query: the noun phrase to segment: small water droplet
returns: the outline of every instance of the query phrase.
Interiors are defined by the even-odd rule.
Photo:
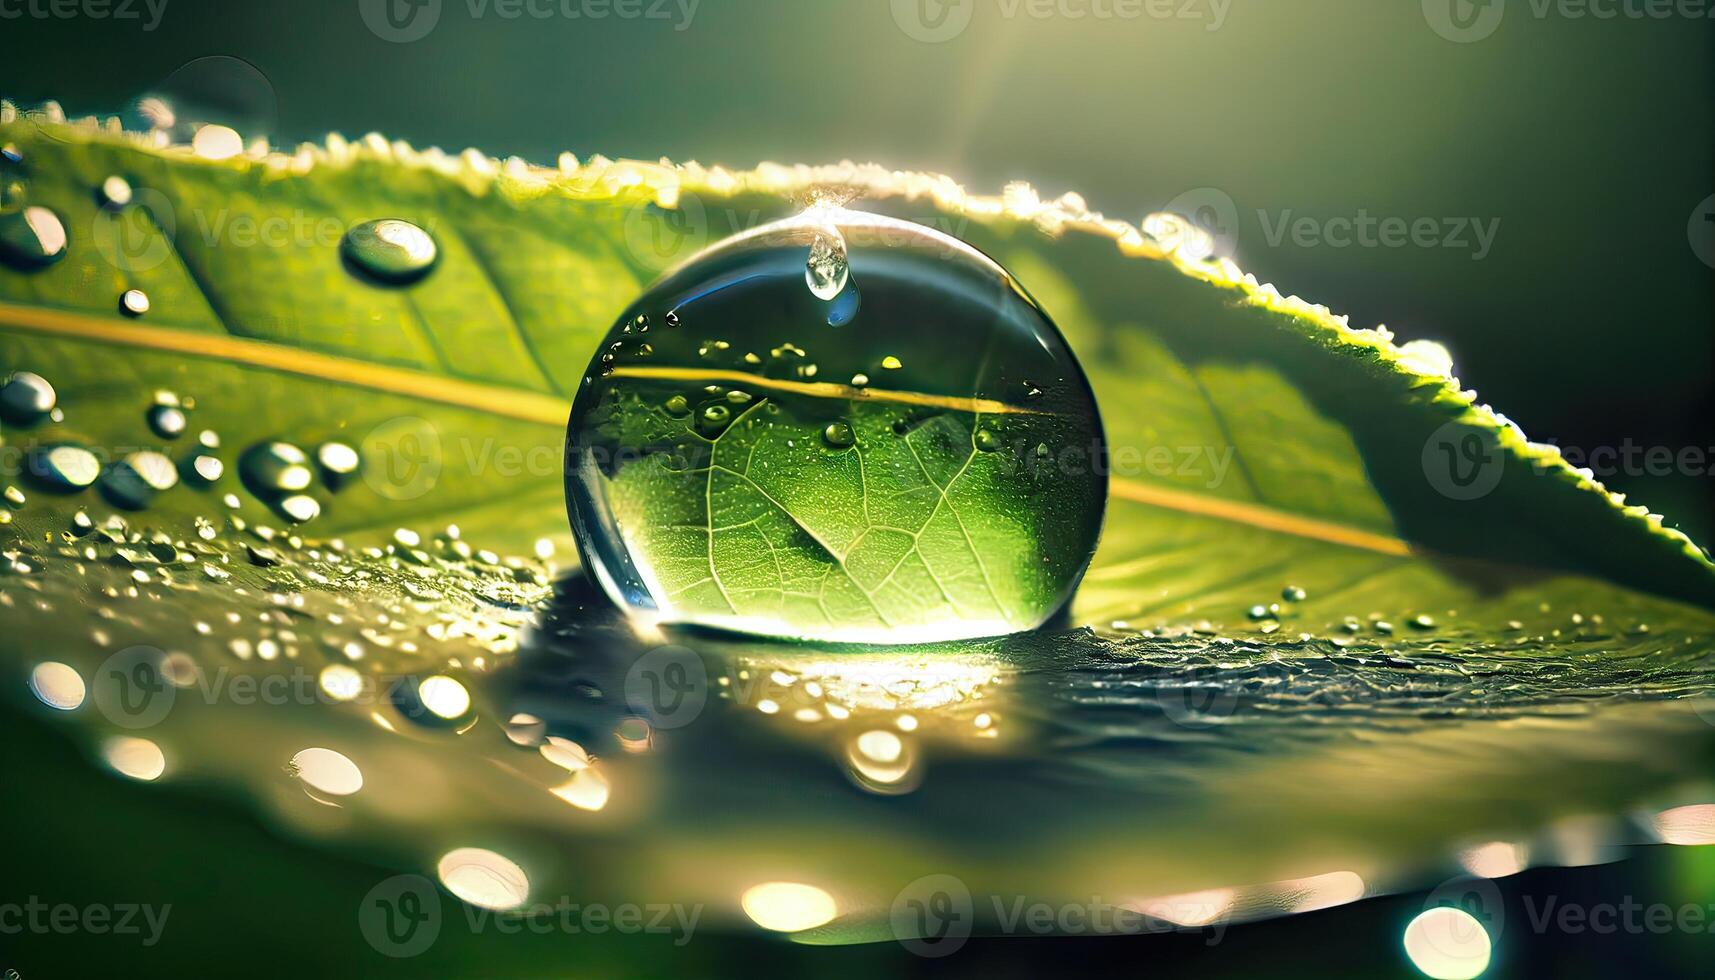
[[[681,324],[680,315],[675,311],[668,311],[664,317],[664,321],[667,327],[672,328],[676,328]]]
[[[13,424],[29,426],[38,424],[54,410],[57,398],[54,388],[47,380],[34,373],[21,371],[12,375],[0,389],[0,417]]]
[[[881,361],[881,367],[888,370],[896,370],[902,368],[902,363],[898,357],[891,355],[887,355]]]
[[[690,414],[690,407],[687,399],[682,395],[672,395],[665,401],[664,408],[670,416],[682,418]]]
[[[176,439],[184,433],[188,426],[188,421],[183,410],[175,405],[157,404],[151,406],[146,413],[146,420],[151,430],[158,436],[164,439]]]
[[[866,374],[860,373],[852,375],[851,384],[855,387],[862,387],[868,385],[870,380]]]
[[[806,265],[805,278],[810,291],[818,298],[825,301],[832,300],[844,290],[849,280],[849,267],[846,243],[841,232],[831,224],[817,229],[809,250]]]
[[[131,317],[140,317],[149,312],[152,303],[146,293],[138,289],[128,289],[122,293],[118,304],[120,312]]]
[[[717,434],[731,422],[733,415],[730,408],[723,404],[715,404],[704,407],[699,414],[697,426],[702,433],[711,437]]]
[[[96,199],[101,206],[110,210],[120,210],[129,205],[133,197],[133,190],[129,182],[122,176],[113,175],[104,179],[97,189]]]
[[[984,452],[993,452],[1001,447],[1001,440],[994,431],[986,427],[978,427],[973,434],[973,443],[978,450]]]
[[[106,469],[99,480],[103,497],[114,506],[129,510],[145,509],[157,493],[170,489],[178,484],[177,469],[171,460],[158,452],[146,451],[131,454]]]
[[[294,494],[281,499],[274,508],[281,516],[295,523],[305,523],[318,517],[321,512],[321,504],[313,497],[302,494]]]
[[[438,258],[438,249],[432,237],[422,228],[406,220],[389,218],[365,222],[351,228],[342,239],[340,249],[348,268],[380,284],[398,286],[414,283],[431,272]]]
[[[348,483],[351,477],[360,470],[361,458],[357,450],[348,444],[336,441],[329,441],[317,446],[316,457],[325,486],[336,491]]]
[[[855,440],[855,435],[850,425],[842,420],[837,420],[828,424],[823,431],[823,436],[828,445],[835,448],[845,448],[851,446]]]
[[[243,150],[243,139],[237,131],[227,126],[215,124],[208,124],[197,129],[192,140],[192,148],[197,156],[210,160],[223,160],[239,155]]]
[[[56,213],[43,206],[28,206],[19,210],[0,213],[0,260],[16,268],[37,269],[53,264],[65,255],[68,239],[64,225]]]
[[[841,327],[847,325],[855,318],[861,307],[861,292],[857,287],[849,285],[829,304],[826,320],[831,327]]]
[[[187,481],[203,486],[211,485],[219,480],[224,474],[224,464],[219,458],[205,453],[196,453],[185,460],[180,473]]]
[[[1415,629],[1425,630],[1432,629],[1436,626],[1436,621],[1430,614],[1418,614],[1408,620],[1408,624]]]
[[[313,478],[306,455],[302,449],[289,443],[274,441],[255,445],[245,451],[239,461],[239,474],[246,487],[259,497],[269,499],[307,489]]]
[[[729,403],[736,405],[742,405],[747,404],[752,400],[752,396],[747,392],[735,389],[728,392],[725,397]]]
[[[39,446],[32,450],[29,463],[31,475],[46,488],[63,492],[72,492],[90,487],[100,475],[101,465],[96,455],[85,447],[67,443],[56,443]]]
[[[1282,589],[1281,595],[1284,600],[1290,602],[1297,602],[1304,601],[1307,597],[1307,591],[1301,587],[1295,586],[1288,586]]]

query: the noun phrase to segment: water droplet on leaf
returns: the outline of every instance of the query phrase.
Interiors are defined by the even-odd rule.
[[[15,425],[33,426],[40,423],[54,410],[56,403],[56,394],[52,385],[44,378],[33,373],[20,371],[14,374],[0,388],[0,418]]]
[[[835,448],[843,448],[851,446],[855,440],[855,436],[850,425],[843,421],[835,421],[827,425],[823,431],[823,436],[828,445]]]
[[[41,206],[28,206],[19,210],[0,213],[0,260],[12,267],[27,270],[37,269],[53,264],[65,255],[68,240],[66,230],[59,216],[49,209]]]
[[[379,284],[395,286],[411,284],[425,277],[433,268],[438,257],[438,249],[432,237],[423,229],[408,221],[390,218],[365,222],[350,229],[341,240],[341,254],[350,269]]]
[[[119,302],[119,308],[121,312],[130,317],[140,317],[149,312],[152,303],[146,293],[137,289],[128,289],[122,293]]]

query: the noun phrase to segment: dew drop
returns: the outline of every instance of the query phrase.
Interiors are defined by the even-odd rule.
[[[892,370],[898,370],[903,366],[901,361],[897,356],[889,355],[882,358],[880,364],[883,369]]]
[[[823,438],[828,445],[834,448],[845,448],[851,446],[855,440],[855,435],[850,425],[841,419],[828,424],[823,430]]]
[[[197,129],[192,140],[192,149],[197,156],[210,160],[226,160],[243,152],[243,139],[237,131],[227,126],[215,124],[208,124]]]
[[[171,460],[157,452],[145,451],[131,454],[108,467],[100,477],[100,487],[103,497],[114,506],[128,510],[141,510],[147,507],[156,495],[177,485],[178,481],[177,469]]]
[[[682,395],[672,395],[665,401],[664,407],[668,414],[674,417],[681,418],[690,415],[690,408],[688,400]]]
[[[313,478],[308,458],[302,449],[290,443],[274,441],[255,445],[245,451],[239,459],[239,475],[246,487],[259,497],[266,499],[303,491],[308,488]]]
[[[868,385],[870,380],[866,374],[862,373],[855,373],[851,379],[851,384],[855,387],[862,387]]]
[[[861,306],[861,293],[857,286],[848,285],[830,304],[827,315],[827,323],[833,327],[841,327],[850,323],[856,316]]]
[[[390,218],[364,222],[348,230],[340,243],[341,254],[349,269],[379,284],[395,286],[407,285],[422,279],[433,269],[438,257],[438,249],[432,237],[422,228],[406,220]]]
[[[188,482],[203,486],[208,486],[218,481],[224,475],[224,464],[219,458],[205,453],[196,453],[186,459],[181,469],[181,474]]]
[[[146,412],[146,420],[151,430],[162,439],[176,439],[184,433],[188,426],[188,420],[183,410],[176,405],[162,404],[154,404]]]
[[[85,489],[92,485],[100,475],[101,465],[96,455],[85,447],[67,443],[54,443],[35,447],[29,457],[30,472],[37,482],[48,489],[63,492],[73,492]]]
[[[52,661],[38,663],[32,670],[29,683],[32,692],[40,702],[49,707],[63,711],[75,710],[85,702],[86,686],[80,674],[73,668],[63,663]]]
[[[837,228],[830,224],[817,230],[808,252],[805,273],[805,280],[811,292],[818,298],[825,301],[833,300],[845,289],[849,280],[849,262],[845,238]]]
[[[986,427],[978,427],[973,434],[973,444],[981,452],[993,452],[1001,447],[1001,441],[994,431]]]
[[[133,198],[133,190],[129,182],[122,176],[113,175],[104,179],[97,189],[96,198],[99,205],[110,210],[120,210],[129,205]]]
[[[324,483],[332,490],[341,489],[360,470],[361,458],[357,450],[348,444],[336,441],[327,441],[318,446],[316,452],[316,458]]]
[[[28,372],[16,372],[0,388],[0,417],[13,424],[29,426],[39,424],[54,410],[57,396],[53,387],[47,380],[38,375]]]
[[[664,316],[665,325],[670,328],[677,328],[680,324],[680,315],[675,311],[668,311]]]
[[[151,310],[151,301],[146,293],[138,289],[128,289],[121,294],[118,304],[119,311],[125,315],[134,318],[141,317]]]
[[[1295,586],[1288,586],[1282,589],[1281,595],[1283,600],[1290,602],[1300,602],[1305,600],[1308,594],[1306,590],[1301,587]]]
[[[349,796],[361,790],[364,782],[360,769],[350,758],[337,751],[321,747],[312,747],[301,750],[294,755],[290,763],[290,771],[312,789],[328,796]]]
[[[711,436],[718,434],[731,422],[733,414],[730,408],[723,404],[713,404],[703,408],[699,414],[697,426],[699,431],[706,435]]]
[[[297,524],[309,522],[321,514],[321,504],[313,497],[303,494],[295,494],[283,498],[274,505],[274,509],[283,517]]]
[[[43,206],[27,206],[19,210],[0,213],[0,261],[19,269],[37,269],[53,264],[65,255],[68,239],[64,225],[56,213]]]

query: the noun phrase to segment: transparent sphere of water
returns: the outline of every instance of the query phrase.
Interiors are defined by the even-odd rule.
[[[1099,533],[1106,497],[1106,451],[1092,390],[1055,325],[1002,267],[967,244],[924,226],[861,212],[819,208],[720,242],[663,275],[622,315],[600,347],[574,405],[568,432],[567,505],[585,566],[616,603],[652,620],[830,642],[911,643],[1010,633],[1038,627],[1063,608],[1088,564]]]

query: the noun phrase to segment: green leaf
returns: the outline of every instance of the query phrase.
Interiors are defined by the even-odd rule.
[[[465,679],[476,701],[468,728],[419,726],[385,697],[351,703],[304,697],[267,712],[224,695],[184,696],[148,735],[167,753],[166,783],[219,787],[296,837],[337,840],[367,863],[428,874],[448,847],[490,842],[528,866],[533,894],[646,894],[707,901],[722,929],[746,925],[739,896],[758,880],[811,880],[836,893],[840,916],[811,941],[886,937],[890,901],[926,868],[958,875],[980,895],[1151,896],[1230,887],[1243,915],[1305,909],[1306,876],[1355,872],[1372,892],[1441,861],[1474,835],[1525,837],[1562,815],[1660,804],[1707,770],[1708,730],[1683,700],[1706,692],[1715,580],[1696,546],[1534,444],[1440,371],[1434,347],[1395,344],[1198,256],[1197,235],[1167,215],[1140,230],[1015,186],[998,198],[969,196],[948,179],[849,165],[745,171],[595,159],[548,170],[367,140],[223,160],[6,107],[0,137],[23,154],[28,201],[59,213],[70,237],[65,258],[38,270],[0,267],[0,366],[39,372],[59,388],[64,421],[5,431],[11,462],[40,441],[74,441],[110,454],[189,448],[151,435],[143,417],[158,388],[195,399],[190,428],[217,430],[228,475],[208,490],[177,486],[121,527],[94,491],[58,497],[21,480],[0,587],[0,627],[35,642],[9,648],[6,707],[98,754],[119,727],[89,705],[62,716],[23,692],[45,649],[96,685],[109,658],[133,643],[186,654],[204,680],[353,668],[383,687],[403,674],[446,671]],[[561,486],[565,416],[597,342],[649,280],[710,241],[781,216],[829,188],[856,195],[851,205],[939,227],[1001,261],[1057,321],[1090,374],[1115,464],[1103,542],[1064,626],[1012,638],[879,653],[688,636],[709,705],[680,732],[659,723],[638,746],[632,680],[664,638],[607,616],[570,568],[475,550],[522,554],[544,536],[568,554]],[[240,449],[268,439],[360,445],[365,475],[337,492],[318,482],[323,515],[291,532],[234,475]],[[350,274],[338,254],[343,229],[384,216],[429,229],[441,255],[417,286],[381,287]],[[599,813],[566,804],[565,773],[498,730],[517,711],[592,745],[614,796]],[[334,745],[362,765],[367,789],[342,809],[296,792],[285,765],[304,745]],[[861,735],[895,732],[914,767],[863,770]],[[129,210],[103,210],[92,190],[116,173],[138,190]],[[54,756],[24,752],[20,784],[47,785]],[[126,807],[139,789],[79,787],[95,807]],[[115,306],[127,288],[147,291],[153,308],[133,321]],[[487,937],[451,940],[439,955],[474,963]],[[202,810],[185,805],[184,835],[197,836]],[[318,920],[351,930],[344,904]],[[1326,893],[1352,899],[1349,877],[1334,878]],[[71,523],[84,508],[100,531]]]

